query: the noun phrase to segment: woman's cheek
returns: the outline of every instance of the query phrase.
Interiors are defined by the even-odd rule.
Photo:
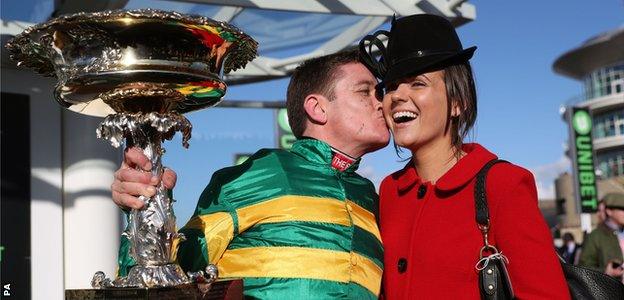
[[[392,126],[392,122],[391,117],[385,114],[384,113],[384,118],[386,125],[389,129],[390,129],[394,128]]]

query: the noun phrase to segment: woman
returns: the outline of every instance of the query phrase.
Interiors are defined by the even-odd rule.
[[[475,176],[484,165],[497,156],[478,144],[463,144],[463,139],[474,124],[476,117],[476,93],[469,61],[476,47],[464,49],[452,25],[443,18],[432,15],[414,15],[393,21],[387,51],[382,49],[383,62],[369,64],[382,80],[380,86],[384,88],[383,107],[385,117],[397,145],[411,151],[411,160],[404,168],[385,178],[380,187],[380,228],[385,250],[384,290],[386,299],[478,299],[480,296],[476,266],[483,243],[483,238],[475,220],[474,194]],[[498,163],[490,169],[486,184],[491,224],[489,243],[496,246],[508,260],[507,268],[516,297],[520,299],[566,299],[570,297],[548,228],[538,208],[534,178],[528,170],[509,163]]]

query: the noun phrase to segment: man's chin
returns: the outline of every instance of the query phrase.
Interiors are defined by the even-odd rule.
[[[369,153],[379,150],[385,147],[389,144],[390,139],[389,135],[387,138],[381,138],[378,140],[372,143]]]

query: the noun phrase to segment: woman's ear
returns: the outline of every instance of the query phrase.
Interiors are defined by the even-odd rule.
[[[304,108],[309,119],[314,123],[321,124],[325,124],[327,121],[327,117],[326,108],[327,100],[324,96],[317,94],[309,94],[304,100]]]
[[[462,108],[459,101],[457,100],[453,100],[451,106],[451,117],[453,118],[458,117],[460,116],[462,112]]]

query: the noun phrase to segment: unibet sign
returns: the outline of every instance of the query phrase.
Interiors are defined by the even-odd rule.
[[[286,109],[280,109],[276,111],[277,126],[277,138],[278,148],[285,149],[291,149],[293,144],[296,139],[291,130],[289,123]]]
[[[592,119],[587,109],[581,108],[573,108],[571,115],[572,137],[574,154],[573,158],[574,162],[575,179],[577,198],[579,200],[582,213],[591,213],[596,212],[598,203],[597,198],[596,180],[595,175],[593,153],[593,144],[591,135],[592,129]]]

